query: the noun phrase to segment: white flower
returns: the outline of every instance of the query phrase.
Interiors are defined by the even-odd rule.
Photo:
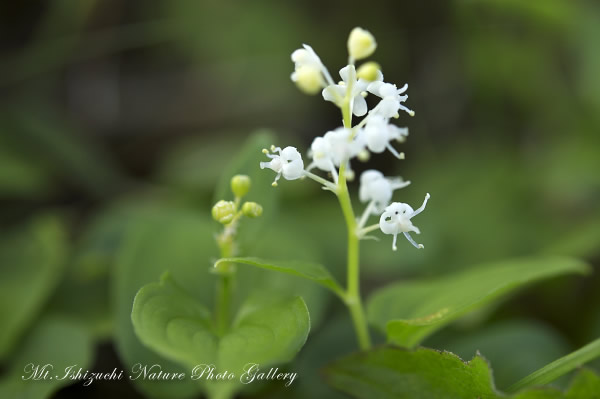
[[[366,90],[382,99],[375,109],[377,113],[387,118],[397,117],[398,113],[398,110],[402,109],[410,115],[414,117],[414,112],[402,104],[407,100],[408,96],[402,94],[406,92],[408,85],[406,84],[401,88],[399,89],[393,84],[383,82],[383,74],[379,71],[377,79],[369,84]]]
[[[311,47],[307,45],[303,45],[304,48],[295,50],[292,54],[291,58],[295,65],[295,71],[291,74],[291,78],[301,90],[309,94],[315,94],[325,86],[325,82],[324,78],[330,78],[327,70],[318,56]]]
[[[370,83],[362,79],[357,79],[355,66],[351,65],[348,65],[339,71],[340,77],[344,80],[340,84],[334,85],[330,85],[322,91],[323,98],[327,101],[335,103],[338,107],[342,107],[342,103],[346,95],[349,86],[351,87],[350,98],[350,104],[351,112],[357,116],[362,116],[366,114],[368,109],[366,101],[362,94]]]
[[[376,43],[375,39],[371,33],[361,28],[357,27],[351,31],[349,36],[347,44],[348,50],[350,57],[356,60],[362,59],[368,57],[375,51],[376,47]]]
[[[322,137],[316,137],[313,141],[309,154],[312,158],[313,162],[308,169],[311,169],[311,166],[317,167],[318,169],[329,172],[335,173],[335,166],[333,160],[333,152],[330,141]]]
[[[389,123],[388,120],[381,115],[375,113],[375,114],[369,116],[369,118],[364,129],[364,134],[367,147],[371,152],[378,153],[382,152],[387,148],[395,156],[399,159],[403,159],[403,156],[396,151],[390,144],[390,140],[404,141],[408,133],[408,128],[400,128]]]
[[[353,180],[353,172],[349,166],[349,161],[363,152],[365,145],[362,134],[357,134],[353,136],[353,130],[344,127],[340,127],[332,131],[327,132],[323,137],[318,137],[313,140],[309,154],[314,161],[308,166],[307,171],[315,167],[321,170],[331,173],[337,183],[337,176],[336,167],[340,167],[342,163],[346,163],[346,176],[349,180]]]
[[[353,130],[348,128],[340,127],[328,132],[324,135],[324,139],[329,143],[331,158],[335,166],[340,166],[343,162],[347,162],[351,159],[355,157],[365,148],[365,144],[363,140],[363,135],[359,133],[353,136]]]
[[[282,175],[287,180],[293,180],[298,179],[304,175],[304,166],[302,158],[300,154],[295,147],[288,146],[281,150],[281,148],[272,146],[270,151],[274,153],[277,152],[279,155],[270,154],[268,150],[263,150],[266,156],[272,159],[268,162],[260,162],[261,169],[267,168],[271,169],[277,173],[277,175],[272,185],[277,187],[277,182]]]
[[[407,204],[395,202],[388,206],[381,216],[379,225],[382,232],[386,234],[393,234],[393,250],[396,251],[397,249],[396,245],[397,235],[402,232],[409,242],[418,249],[424,248],[422,244],[417,244],[412,238],[409,233],[410,231],[420,234],[420,230],[412,224],[411,219],[415,216],[422,212],[425,208],[430,195],[427,194],[421,207],[415,210]]]
[[[367,170],[360,175],[359,200],[364,203],[367,202],[372,202],[369,209],[371,214],[381,214],[391,201],[392,195],[394,190],[408,186],[411,183],[408,181],[404,181],[400,178],[394,179],[387,178],[380,172],[376,170]]]
[[[295,67],[297,68],[301,66],[311,66],[315,67],[319,69],[323,67],[323,65],[320,59],[311,46],[304,44],[302,49],[298,49],[293,52],[291,56],[292,61],[295,63]]]

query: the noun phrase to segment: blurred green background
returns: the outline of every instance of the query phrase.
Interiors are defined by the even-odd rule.
[[[129,318],[132,297],[143,284],[156,280],[167,268],[201,299],[211,302],[215,280],[207,271],[218,252],[212,236],[220,227],[208,219],[213,202],[228,195],[225,184],[235,172],[253,176],[251,196],[266,208],[262,223],[241,227],[243,254],[320,261],[343,280],[345,242],[343,219],[334,199],[310,182],[284,182],[275,190],[270,187],[272,172],[258,170],[261,148],[271,143],[308,149],[313,138],[341,124],[339,111],[320,97],[303,96],[290,80],[290,53],[304,43],[311,44],[334,75],[345,64],[347,35],[354,26],[366,28],[377,37],[378,49],[372,58],[381,64],[387,81],[409,85],[407,106],[416,111],[416,117],[401,116],[398,123],[411,129],[403,162],[386,153],[355,169],[377,168],[413,181],[411,186],[395,194],[395,200],[419,205],[426,191],[433,197],[418,221],[426,251],[416,251],[406,242],[394,253],[388,238],[363,244],[362,262],[365,293],[394,279],[440,275],[488,261],[524,255],[557,254],[577,256],[600,268],[600,4],[592,1],[463,0],[416,2],[370,1],[366,3],[255,1],[54,1],[1,2],[0,9],[0,318],[0,392],[37,397],[190,396],[195,389],[181,384],[160,388],[101,382],[88,386],[14,384],[32,350],[57,364],[77,363],[92,370],[108,370],[158,358],[136,341]],[[452,329],[434,336],[427,345],[452,350],[469,360],[478,348],[490,360],[499,386],[506,385],[600,335],[600,278],[596,272],[592,277],[560,279],[540,284],[498,306],[454,324]],[[292,368],[306,375],[291,392],[267,386],[245,395],[259,397],[330,395],[317,373],[325,361],[355,348],[344,310],[324,292],[258,271],[244,271],[252,283],[239,291],[266,286],[280,291],[297,290],[306,297],[314,321],[312,335]]]

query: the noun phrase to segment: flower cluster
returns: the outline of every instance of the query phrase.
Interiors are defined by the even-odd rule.
[[[272,186],[276,186],[279,179],[294,180],[306,177],[313,179],[337,194],[346,187],[346,181],[355,178],[350,162],[355,158],[366,161],[372,153],[381,153],[387,150],[399,159],[404,159],[404,153],[397,151],[393,144],[405,142],[409,130],[390,123],[391,118],[398,118],[400,110],[413,116],[414,112],[404,105],[408,97],[406,84],[399,89],[395,84],[385,82],[380,66],[373,61],[364,63],[357,69],[354,62],[370,56],[378,46],[371,33],[361,28],[356,28],[350,33],[347,44],[350,62],[339,71],[340,81],[336,83],[312,47],[305,45],[291,54],[295,69],[290,77],[301,90],[309,94],[321,92],[323,99],[334,104],[342,110],[344,124],[314,139],[308,152],[310,161],[306,167],[301,155],[295,147],[288,146],[282,149],[274,146],[263,151],[270,161],[260,163],[260,168],[268,168],[277,173]],[[392,202],[393,192],[410,184],[399,178],[389,178],[375,170],[367,170],[360,176],[359,200],[367,205],[362,216],[356,223],[356,233],[359,238],[366,238],[366,234],[378,227],[383,233],[393,235],[393,249],[396,250],[396,238],[401,232],[416,248],[424,248],[410,237],[410,232],[420,233],[419,229],[412,224],[411,219],[424,210],[430,194],[416,211],[406,203]],[[371,215],[380,215],[380,222],[374,226],[364,227]],[[366,99],[372,95],[378,102],[370,111]],[[315,169],[326,173],[331,179],[324,178],[313,173]],[[352,116],[363,118],[352,127]]]

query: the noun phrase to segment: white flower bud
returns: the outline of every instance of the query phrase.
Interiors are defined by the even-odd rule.
[[[381,74],[381,68],[379,64],[373,61],[370,61],[363,64],[358,68],[357,73],[357,77],[366,81],[371,82],[376,81]]]
[[[318,56],[310,46],[304,44],[303,48],[295,50],[292,54],[291,58],[295,65],[295,71],[291,74],[291,78],[302,91],[308,94],[315,94],[325,87],[325,83],[324,76],[330,76]]]
[[[357,27],[351,31],[348,40],[347,45],[349,54],[353,59],[358,60],[365,58],[371,55],[375,50],[377,45],[375,39],[371,33],[361,28]]]
[[[299,67],[291,74],[291,78],[293,82],[295,82],[298,88],[307,94],[313,95],[319,93],[325,84],[321,71],[317,68],[313,66],[309,65],[304,65]]]

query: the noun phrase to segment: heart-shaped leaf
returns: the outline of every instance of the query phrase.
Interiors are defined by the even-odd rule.
[[[166,357],[193,369],[196,365],[209,364],[215,365],[215,373],[227,371],[236,375],[237,379],[206,384],[206,389],[213,393],[232,393],[236,388],[247,364],[256,363],[262,366],[290,361],[304,344],[310,329],[309,315],[304,301],[299,297],[273,304],[265,305],[260,302],[248,302],[242,306],[229,331],[219,338],[214,332],[210,314],[206,308],[174,283],[167,273],[159,283],[152,283],[143,287],[135,297],[132,314],[132,319],[136,334],[144,344]]]
[[[393,347],[380,347],[367,352],[353,354],[337,361],[326,369],[327,381],[336,388],[357,398],[374,399],[410,399],[417,398],[440,399],[501,399],[535,399],[594,398],[598,391],[594,391],[599,385],[598,377],[589,371],[577,376],[566,394],[550,387],[534,388],[519,392],[509,397],[495,389],[490,368],[486,360],[478,355],[468,362],[449,352],[441,352],[424,348],[409,350]]]
[[[556,257],[539,258],[512,260],[481,266],[450,276],[432,280],[403,282],[391,285],[375,293],[368,302],[367,311],[370,323],[386,332],[388,341],[406,347],[412,347],[418,344],[428,336],[464,314],[481,307],[500,297],[528,284],[544,279],[571,273],[585,273],[590,269],[584,264],[576,259]]]
[[[220,259],[216,262],[215,267],[221,263],[226,262],[236,263],[249,265],[265,269],[272,270],[305,278],[313,281],[329,289],[337,295],[343,298],[345,294],[342,288],[326,268],[319,264],[309,262],[293,261],[271,261],[253,257],[238,257],[234,258],[226,258]]]
[[[115,342],[120,359],[128,370],[136,364],[160,364],[165,369],[180,372],[190,372],[176,364],[167,360],[142,344],[135,334],[131,319],[132,304],[135,296],[141,287],[157,280],[168,269],[187,291],[191,293],[199,301],[209,306],[214,295],[215,275],[208,272],[211,267],[209,259],[216,256],[216,246],[213,239],[214,232],[210,221],[193,211],[163,205],[146,207],[143,212],[131,220],[131,225],[120,243],[112,277],[111,300],[115,316]],[[139,378],[134,381],[135,387],[143,391],[145,395],[157,398],[186,398],[198,393],[198,384],[191,380],[171,381],[159,381]]]

